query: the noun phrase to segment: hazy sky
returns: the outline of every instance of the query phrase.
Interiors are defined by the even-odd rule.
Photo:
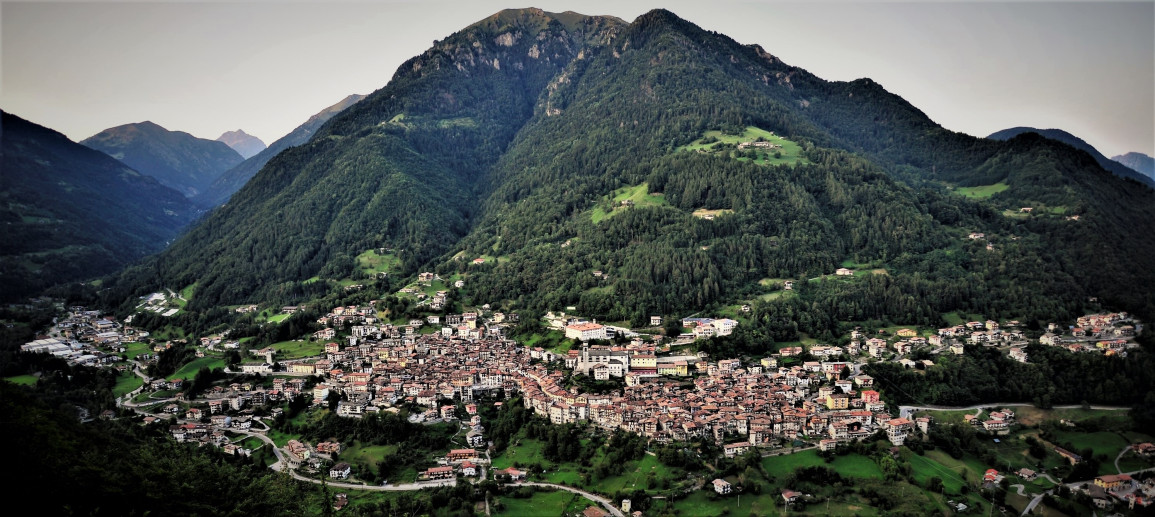
[[[239,127],[269,143],[289,132],[312,114],[352,93],[368,93],[385,85],[400,64],[446,36],[503,8],[530,6],[481,0],[450,2],[382,1],[340,2],[270,0],[238,2],[0,2],[0,108],[82,140],[107,127],[146,120],[209,139]],[[757,43],[786,62],[833,81],[870,77],[947,128],[980,136],[1012,126],[1057,127],[1081,137],[1109,156],[1135,150],[1155,156],[1155,2],[1104,3],[1040,2],[797,2],[705,0],[653,3],[622,1],[536,1],[532,5],[546,10],[615,15],[628,21],[653,8],[662,6],[706,29],[724,33],[743,43]]]

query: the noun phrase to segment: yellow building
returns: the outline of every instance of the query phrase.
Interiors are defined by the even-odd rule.
[[[845,394],[841,393],[832,394],[827,397],[827,408],[831,410],[844,410],[848,408],[849,397]]]

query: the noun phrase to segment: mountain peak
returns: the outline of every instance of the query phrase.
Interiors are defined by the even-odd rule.
[[[1061,142],[1075,148],[1086,152],[1104,169],[1118,176],[1132,179],[1151,187],[1155,187],[1155,180],[1115,160],[1110,160],[1094,147],[1082,139],[1066,131],[1059,129],[1039,129],[1031,127],[1019,126],[991,133],[987,138],[997,140],[1009,140],[1020,135],[1033,133],[1045,138]]]
[[[241,128],[234,131],[227,131],[215,140],[225,143],[239,154],[246,159],[255,155],[266,148],[266,144],[257,137],[247,134]]]

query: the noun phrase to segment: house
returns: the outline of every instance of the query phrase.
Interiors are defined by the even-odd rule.
[[[454,477],[454,469],[450,466],[445,466],[443,467],[433,467],[426,470],[424,474],[425,478],[431,480],[446,479]]]
[[[989,469],[984,473],[983,482],[986,483],[997,483],[1004,477],[995,469]]]
[[[993,419],[982,422],[984,430],[998,434],[1006,433],[1009,426],[1007,421],[1003,420],[996,420]]]
[[[339,462],[330,469],[329,474],[330,477],[336,479],[346,479],[351,473],[351,467],[349,463],[345,462]]]
[[[650,319],[650,326],[657,327],[657,326],[661,326],[662,322],[662,317],[660,316],[651,316]]]
[[[1129,488],[1132,483],[1132,478],[1126,474],[1115,474],[1113,475],[1107,475],[1096,477],[1094,481],[1095,486],[1100,487],[1108,491],[1114,491],[1123,488]]]
[[[445,456],[449,462],[457,462],[465,460],[476,459],[478,456],[476,449],[453,449]]]
[[[477,465],[470,461],[466,461],[461,464],[461,470],[463,475],[468,477],[472,477],[478,475],[478,470]]]
[[[1037,476],[1036,472],[1030,469],[1026,468],[1022,468],[1015,473],[1025,481],[1030,481],[1034,480]]]
[[[1014,360],[1023,363],[1027,363],[1027,355],[1021,348],[1015,347],[1010,349],[1009,357]]]
[[[1080,455],[1071,452],[1059,447],[1055,447],[1054,450],[1058,454],[1069,461],[1072,466],[1084,460]]]
[[[745,453],[750,448],[750,442],[737,442],[724,445],[724,455],[729,458],[731,458]]]
[[[511,467],[509,468],[497,471],[497,475],[505,475],[509,476],[511,481],[515,482],[517,481],[521,481],[526,479],[526,473],[517,469]]]
[[[793,504],[798,501],[797,500],[802,494],[798,492],[788,489],[782,489],[781,495],[786,505]]]
[[[731,492],[732,488],[730,483],[722,479],[715,479],[712,483],[716,493],[724,495]]]
[[[840,268],[836,270],[835,274],[838,276],[853,276],[854,272],[853,270],[846,268]]]

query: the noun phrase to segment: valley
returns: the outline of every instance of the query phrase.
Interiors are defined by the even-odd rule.
[[[659,8],[633,19],[508,9],[449,34],[398,67],[387,84],[324,109],[269,146],[238,129],[213,142],[148,122],[112,127],[80,143],[4,112],[0,224],[0,422],[19,443],[9,458],[23,470],[13,491],[44,502],[46,513],[133,515],[367,515],[994,515],[1147,515],[1155,492],[1155,277],[1155,189],[1068,133],[1019,127],[980,138],[947,129],[872,79],[833,82]],[[43,487],[69,487],[47,498]]]

